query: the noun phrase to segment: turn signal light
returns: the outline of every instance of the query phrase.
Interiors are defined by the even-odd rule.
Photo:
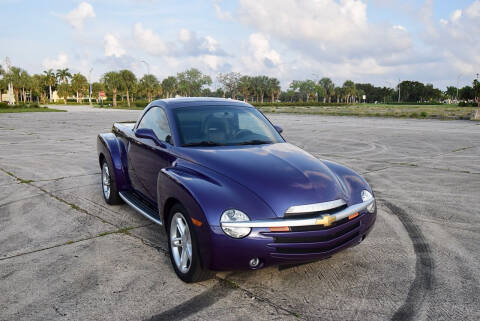
[[[359,214],[358,212],[355,213],[350,215],[348,218],[350,220],[360,215]]]
[[[193,224],[199,227],[200,227],[204,224],[202,222],[193,218],[191,218]]]
[[[273,232],[289,232],[290,230],[291,229],[287,226],[282,226],[284,227],[270,227],[270,231]]]

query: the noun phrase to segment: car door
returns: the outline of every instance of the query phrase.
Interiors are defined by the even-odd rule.
[[[170,166],[174,159],[171,153],[171,132],[165,111],[160,107],[151,107],[144,115],[135,130],[142,128],[152,129],[158,140],[137,137],[129,144],[128,153],[128,162],[129,168],[133,169],[135,176],[135,180],[131,182],[135,190],[149,199],[152,203],[157,204],[157,178],[159,173],[162,168]]]

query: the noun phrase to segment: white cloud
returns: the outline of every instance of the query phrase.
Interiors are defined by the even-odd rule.
[[[43,61],[42,66],[46,69],[58,69],[67,68],[68,61],[68,57],[66,53],[60,52],[56,58],[45,58]]]
[[[480,20],[477,16],[477,13],[480,17],[480,1],[476,0],[466,8],[458,9],[453,11],[450,16],[450,21],[442,20],[440,24],[436,25],[429,21],[425,21],[425,27],[432,32],[424,36],[424,45],[428,46],[431,52],[431,63],[425,63],[422,67],[423,73],[432,79],[444,80],[443,85],[451,85],[453,80],[460,74],[463,74],[466,79],[473,77],[474,70],[480,70],[480,55],[476,54],[480,51],[480,44],[478,37],[472,36],[480,34]],[[429,7],[426,15],[433,16],[433,7]],[[429,35],[435,35],[433,38]]]
[[[457,20],[461,18],[462,14],[462,10],[458,9],[454,11],[451,16],[451,20],[452,22],[456,22]]]
[[[187,29],[181,28],[178,34],[178,37],[181,47],[177,52],[182,55],[193,56],[208,55],[225,56],[226,52],[220,47],[218,41],[211,36],[207,36],[203,37],[197,35],[196,32]]]
[[[238,15],[240,21],[280,41],[291,49],[299,51],[303,54],[308,54],[319,59],[327,59],[333,61],[339,61],[347,59],[362,57],[373,57],[387,55],[400,51],[408,50],[413,44],[409,33],[399,28],[386,28],[369,23],[367,17],[367,7],[364,2],[356,0],[324,0],[320,1],[312,0],[297,1],[293,0],[278,1],[272,0],[240,0],[239,4]]]
[[[480,0],[475,0],[465,11],[466,15],[471,18],[479,18],[480,16]]]
[[[107,33],[104,37],[104,55],[108,57],[113,56],[118,58],[125,54],[126,52],[120,44],[118,38],[114,35],[110,33]]]
[[[276,51],[270,48],[269,40],[263,34],[259,33],[255,33],[250,35],[248,40],[250,51],[255,62],[261,66],[271,68],[281,63],[280,54]]]
[[[150,54],[155,55],[162,55],[168,53],[168,48],[166,44],[162,40],[159,35],[154,32],[153,30],[149,29],[143,27],[141,23],[135,23],[133,30],[133,34],[135,42],[139,44],[141,48]]]
[[[81,30],[83,27],[84,21],[88,18],[93,18],[96,16],[93,8],[89,3],[85,2],[81,2],[76,8],[66,14],[64,17],[67,22],[71,24],[71,25],[74,29]]]
[[[214,6],[216,15],[218,19],[228,21],[232,21],[233,19],[232,15],[230,12],[222,10],[221,6],[220,5],[223,0],[214,0],[213,4]]]
[[[179,40],[182,42],[186,42],[190,41],[192,36],[192,32],[187,29],[182,28],[179,32]]]
[[[207,65],[210,69],[215,70],[217,70],[220,66],[222,62],[220,57],[213,55],[203,55],[201,58],[203,63]]]

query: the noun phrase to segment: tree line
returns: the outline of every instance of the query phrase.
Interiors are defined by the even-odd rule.
[[[402,81],[395,88],[375,86],[369,83],[358,83],[348,80],[338,86],[329,78],[325,77],[318,80],[293,80],[287,89],[282,91],[279,79],[265,75],[253,76],[243,75],[237,72],[220,73],[216,78],[220,88],[211,91],[212,78],[196,68],[192,68],[161,80],[152,74],[147,74],[138,79],[134,73],[128,69],[106,72],[99,81],[91,83],[91,96],[89,95],[90,85],[86,77],[80,73],[71,73],[68,68],[55,70],[49,69],[40,74],[31,75],[24,69],[17,67],[10,67],[7,73],[0,65],[0,96],[8,89],[8,83],[12,84],[15,98],[17,102],[35,101],[45,103],[53,100],[53,90],[66,102],[68,97],[75,97],[76,102],[80,103],[87,99],[93,99],[100,102],[100,93],[104,92],[111,99],[113,106],[117,106],[119,99],[130,107],[132,102],[139,100],[151,101],[157,98],[171,98],[177,95],[186,96],[228,97],[258,103],[273,102],[306,102],[341,103],[377,102],[382,103],[397,102],[424,103],[440,102],[446,100],[478,101],[480,96],[480,83],[476,78],[471,85],[460,88],[449,86],[446,91],[434,88],[432,84],[426,84],[416,81]]]

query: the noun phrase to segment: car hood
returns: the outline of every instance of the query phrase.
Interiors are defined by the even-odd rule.
[[[255,193],[269,205],[278,217],[283,217],[286,210],[292,206],[324,202],[339,199],[348,200],[345,189],[338,178],[324,163],[308,153],[297,147],[288,143],[248,146],[235,146],[200,148],[180,148],[184,158],[215,171],[239,183]]]

